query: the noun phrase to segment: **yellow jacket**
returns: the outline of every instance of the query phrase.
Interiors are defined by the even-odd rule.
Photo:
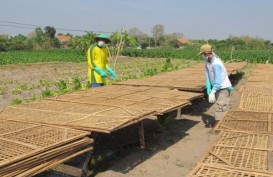
[[[90,84],[93,83],[105,83],[105,78],[102,78],[94,69],[95,67],[99,67],[101,70],[105,71],[106,67],[108,67],[107,59],[108,55],[108,50],[104,47],[101,48],[96,45],[91,45],[93,46],[90,46],[87,52],[88,70],[88,80]]]

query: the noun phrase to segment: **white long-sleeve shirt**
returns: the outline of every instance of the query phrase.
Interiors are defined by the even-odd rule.
[[[210,81],[211,85],[213,86],[212,91],[215,92],[221,89],[224,89],[232,86],[230,80],[229,80],[227,71],[223,63],[219,57],[214,54],[214,55],[210,62],[206,61],[208,60],[205,61],[206,75],[206,79]]]

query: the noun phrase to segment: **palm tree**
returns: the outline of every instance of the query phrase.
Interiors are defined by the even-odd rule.
[[[83,54],[86,53],[86,52],[90,46],[91,45],[96,41],[94,40],[96,36],[96,34],[91,32],[86,32],[86,34],[82,36],[78,36],[72,39],[71,43],[70,41],[70,45],[71,45],[76,48],[80,49],[80,50]]]
[[[136,37],[131,36],[126,30],[124,31],[118,32],[114,32],[112,36],[111,35],[112,47],[113,45],[112,52],[113,52],[112,55],[115,56],[114,65],[114,70],[118,58],[121,52],[127,47],[137,47],[137,42],[135,38]]]

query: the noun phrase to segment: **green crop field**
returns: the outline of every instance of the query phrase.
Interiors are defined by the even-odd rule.
[[[38,50],[20,51],[18,50],[16,51],[0,52],[0,65],[14,64],[19,63],[26,63],[49,62],[55,61],[62,62],[86,62],[86,56],[82,54],[79,50],[73,49],[52,49],[50,50]],[[197,55],[198,50],[186,49],[181,50],[169,49],[140,49],[142,50],[134,49],[127,49],[122,52],[122,55],[131,57],[154,58],[162,58],[179,59],[202,60],[202,58]],[[242,50],[228,51],[220,50],[215,52],[222,60],[227,61],[246,61],[252,63],[273,63],[273,50]]]
[[[201,57],[197,55],[199,51],[197,50],[193,50],[185,49],[181,50],[169,49],[153,49],[147,50],[128,49],[123,52],[123,55],[134,57],[148,57],[155,58],[160,57],[164,58],[185,59],[197,60],[201,60]],[[227,61],[231,60],[234,61],[246,61],[252,63],[273,63],[273,51],[271,50],[265,51],[267,50],[240,50],[228,51],[220,50],[215,52],[222,60]]]
[[[27,63],[48,62],[56,61],[63,62],[81,62],[86,61],[86,59],[84,55],[80,54],[78,50],[66,49],[52,49],[50,50],[26,50],[22,51],[18,50],[5,52],[0,52],[0,56],[1,60],[0,61],[0,65],[14,64],[19,63]]]

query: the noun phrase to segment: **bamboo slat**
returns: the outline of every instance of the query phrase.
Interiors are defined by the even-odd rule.
[[[214,144],[214,146],[221,147],[235,147],[248,149],[267,150],[273,150],[272,147],[268,146],[269,145],[272,138],[271,135],[267,134],[251,133],[238,132],[226,131],[222,131],[219,136],[217,140]]]
[[[199,164],[186,176],[189,177],[270,177],[273,175],[259,172],[256,172],[244,170],[230,169],[230,168],[214,166],[209,164]]]
[[[247,93],[242,93],[242,94],[239,107],[241,110],[252,111],[266,111],[273,112],[273,96],[270,96],[260,95],[253,93],[249,93],[249,92]]]
[[[228,111],[228,112],[217,125],[216,130],[221,130],[236,131],[254,133],[263,133],[272,134],[272,128],[269,128],[272,126],[272,122],[270,118],[273,114],[269,112],[239,111]]]

